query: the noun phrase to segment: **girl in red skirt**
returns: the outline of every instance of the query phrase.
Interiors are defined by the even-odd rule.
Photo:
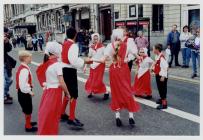
[[[153,60],[149,57],[148,57],[147,53],[147,49],[146,52],[144,48],[143,48],[139,50],[140,59],[137,59],[136,62],[138,66],[138,71],[135,77],[135,81],[133,87],[133,92],[134,92],[136,96],[143,97],[147,99],[151,99],[152,97],[151,81],[150,68],[151,64],[152,66]]]
[[[88,94],[88,98],[91,98],[92,96],[92,94],[101,94],[105,93],[103,99],[103,100],[107,100],[109,98],[109,94],[103,81],[103,77],[105,69],[105,63],[101,63],[93,62],[94,63],[90,65],[90,74],[88,79],[85,85],[85,89],[87,94]],[[105,47],[103,45],[100,41],[100,38],[98,33],[93,33],[91,37],[92,37],[92,45],[90,45],[89,52],[89,56],[91,59],[95,59],[97,60],[102,58],[103,56],[104,58],[104,51]],[[86,70],[86,66],[84,70],[85,72]]]
[[[130,71],[128,67],[128,54],[130,53],[136,55],[136,46],[132,47],[131,47],[127,45],[127,40],[131,38],[124,38],[124,30],[122,29],[114,29],[112,35],[112,43],[108,44],[105,50],[105,57],[99,62],[103,62],[109,58],[114,61],[113,62],[109,68],[110,80],[110,84],[112,99],[110,106],[111,110],[115,112],[116,118],[116,124],[119,128],[122,124],[120,117],[120,111],[123,109],[127,109],[129,112],[129,123],[132,127],[135,124],[133,116],[133,112],[137,112],[140,108],[139,104],[135,101],[132,93],[133,93],[131,86],[131,82]]]
[[[61,63],[57,60],[61,53],[57,46],[59,44],[55,42],[48,42],[46,45],[50,47],[47,49],[49,56],[49,57],[48,61],[39,66],[37,70],[37,75],[39,82],[40,80],[40,85],[44,87],[44,89],[39,108],[38,117],[38,124],[39,122],[38,129],[38,134],[41,135],[58,135],[60,117],[61,115],[62,97],[62,93],[64,90],[65,96],[69,96],[69,93],[64,81],[62,72],[62,68]]]

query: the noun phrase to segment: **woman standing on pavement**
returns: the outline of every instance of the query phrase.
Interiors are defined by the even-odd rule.
[[[189,64],[191,55],[191,49],[186,47],[185,44],[188,39],[192,37],[191,32],[190,34],[189,29],[187,25],[183,27],[183,32],[181,34],[179,39],[181,43],[181,47],[182,55],[183,63],[182,68],[189,68]]]

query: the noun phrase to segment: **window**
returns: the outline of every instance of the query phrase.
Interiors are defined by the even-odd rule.
[[[138,4],[138,17],[143,17],[143,5],[142,4]]]
[[[132,5],[130,6],[129,7],[129,17],[136,17],[136,5]]]
[[[115,19],[119,19],[119,12],[115,12]]]
[[[152,30],[155,31],[163,31],[163,5],[152,5]]]

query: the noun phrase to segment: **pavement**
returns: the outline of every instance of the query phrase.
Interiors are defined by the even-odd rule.
[[[72,129],[65,123],[60,122],[60,135],[134,135],[139,136],[154,135],[158,136],[163,135],[173,135],[180,136],[184,135],[191,136],[196,136],[200,135],[200,86],[198,82],[191,82],[189,76],[184,73],[184,75],[179,75],[185,71],[190,73],[190,69],[172,68],[169,75],[168,88],[168,104],[169,108],[163,111],[156,110],[155,107],[156,107],[155,100],[159,98],[154,76],[152,79],[152,92],[153,97],[151,100],[147,100],[139,98],[134,99],[141,104],[141,108],[140,112],[134,114],[136,125],[134,128],[129,127],[128,122],[128,112],[124,110],[121,113],[121,118],[123,122],[124,126],[120,128],[116,127],[115,122],[115,117],[113,112],[109,109],[109,105],[111,98],[109,100],[105,101],[102,100],[103,95],[96,95],[91,99],[89,99],[84,91],[84,84],[88,77],[89,71],[85,74],[80,70],[78,70],[78,77],[79,95],[76,116],[85,124],[84,129],[80,130],[76,130]],[[17,96],[15,88],[15,80],[14,81],[10,89],[10,93],[14,99],[14,103],[11,105],[4,105],[4,135],[36,135],[36,133],[26,133],[24,130],[24,117],[21,111],[21,109],[17,100]],[[37,65],[42,62],[43,58],[43,52],[33,52],[33,61],[30,66],[33,74],[35,87],[34,88],[35,95],[33,98],[33,120],[37,121],[37,115],[39,104],[42,94],[42,90],[36,78],[36,74],[35,73]],[[109,85],[109,77],[108,68],[106,68],[104,76],[104,81],[107,86],[107,89],[110,90]],[[17,50],[13,50],[10,54],[17,59]],[[135,67],[131,74],[132,84],[134,81]],[[178,79],[169,76],[172,75],[172,71]],[[13,72],[13,78],[15,79],[16,68]],[[183,71],[178,74],[173,72],[178,70]],[[194,80],[199,81],[198,78]],[[180,79],[184,78],[188,80]],[[188,77],[183,77],[185,75]],[[67,110],[68,113],[68,107]]]

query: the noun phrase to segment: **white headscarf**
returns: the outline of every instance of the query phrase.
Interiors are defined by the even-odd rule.
[[[112,31],[111,40],[112,42],[117,40],[118,39],[123,39],[124,35],[124,30],[120,28],[119,29],[115,29]]]
[[[91,40],[93,41],[94,36],[98,36],[98,41],[100,41],[100,35],[97,33],[93,33],[91,36]]]
[[[62,47],[61,44],[60,44],[55,41],[51,41],[53,42],[47,42],[45,50],[45,53],[48,54],[50,53],[55,55],[59,57],[61,56]]]

